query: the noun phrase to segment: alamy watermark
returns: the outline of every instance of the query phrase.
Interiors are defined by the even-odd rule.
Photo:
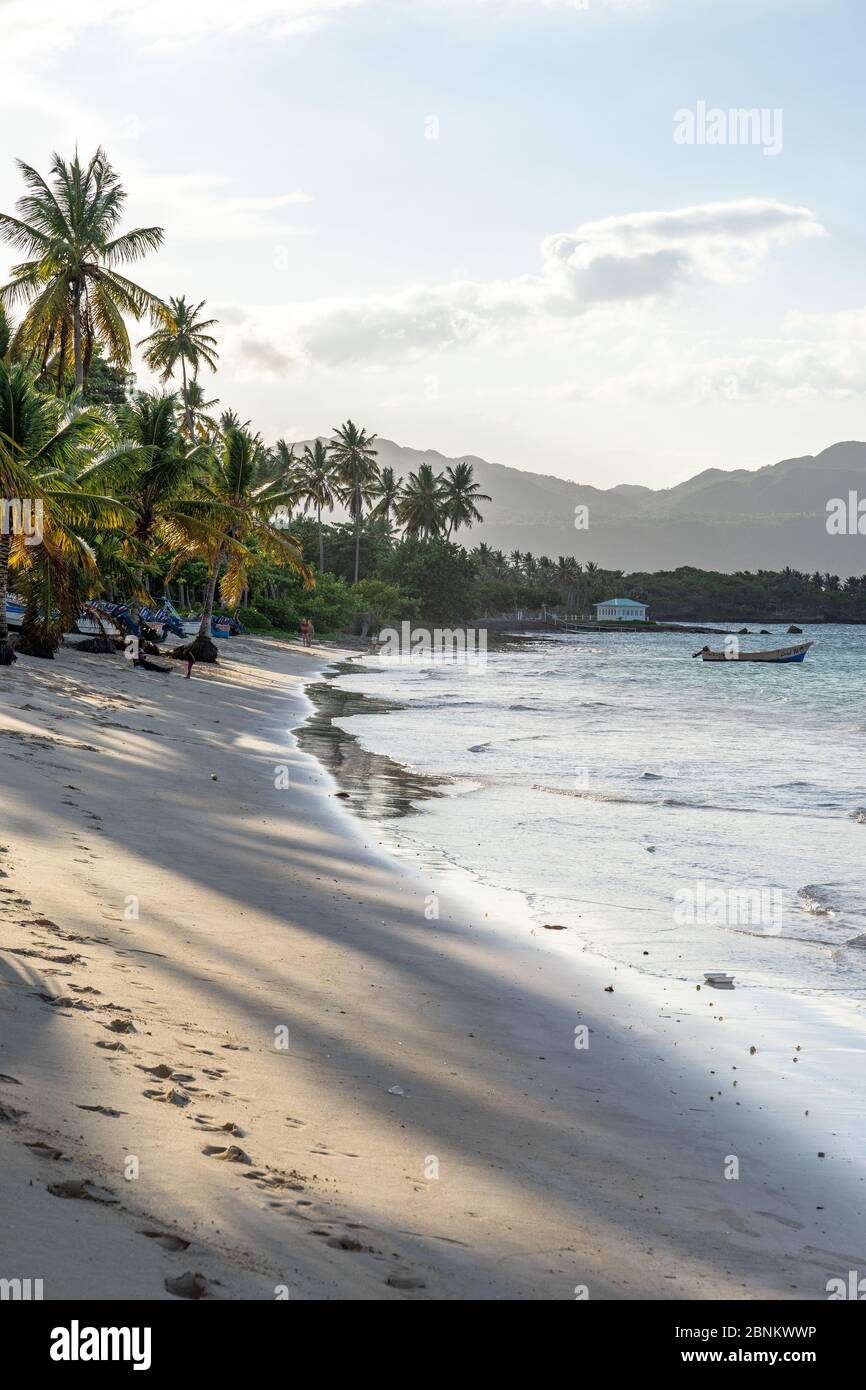
[[[380,629],[376,655],[385,660],[407,663],[412,662],[444,661],[481,667],[486,666],[487,648],[487,629],[465,628],[429,628],[414,626],[405,619],[399,629],[391,627]]]
[[[0,535],[24,536],[25,545],[34,546],[42,543],[44,531],[44,505],[42,499],[16,498],[0,498]]]
[[[706,101],[697,101],[695,109],[681,108],[674,112],[674,142],[683,145],[713,146],[742,145],[760,146],[764,155],[775,156],[783,151],[783,117],[781,108],[730,108],[708,107]]]
[[[783,920],[783,897],[781,889],[768,887],[751,889],[713,887],[701,880],[691,886],[679,889],[674,894],[674,920],[677,925],[699,925],[749,927],[759,929],[768,934],[781,932]]]
[[[861,498],[855,490],[850,490],[846,498],[830,498],[826,505],[827,516],[826,523],[826,530],[829,535],[866,535],[866,497]]]

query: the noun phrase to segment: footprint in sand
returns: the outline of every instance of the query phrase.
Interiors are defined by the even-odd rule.
[[[37,1156],[50,1161],[56,1161],[65,1158],[65,1155],[58,1149],[41,1141],[34,1141],[24,1144],[28,1149]]]
[[[245,1137],[246,1132],[238,1125],[232,1121],[227,1121],[221,1124],[217,1123],[208,1123],[209,1116],[196,1116],[195,1118],[198,1122],[196,1127],[202,1132],[217,1133],[228,1133],[236,1137]]]
[[[97,1188],[88,1179],[73,1179],[64,1182],[48,1184],[47,1189],[51,1194],[59,1198],[85,1200],[93,1201],[102,1204],[117,1204],[118,1200],[106,1190]]]
[[[189,1248],[190,1242],[172,1233],[155,1230],[141,1230],[137,1233],[154,1241],[164,1249],[172,1253],[183,1251]]]
[[[164,1286],[167,1291],[177,1297],[196,1300],[215,1296],[204,1276],[197,1272],[190,1271],[176,1277],[165,1279]]]
[[[138,1069],[146,1072],[159,1079],[167,1079],[171,1077],[175,1069],[167,1064],[161,1063],[153,1066],[138,1065]]]
[[[21,1085],[21,1083],[18,1079],[8,1074],[0,1073],[0,1083]]]
[[[250,1156],[236,1145],[230,1145],[225,1148],[209,1145],[202,1148],[202,1153],[206,1156],[215,1158],[219,1160],[247,1164],[251,1163]]]
[[[27,1112],[17,1109],[13,1107],[0,1104],[0,1123],[16,1124],[19,1120],[25,1116]]]
[[[159,1102],[182,1107],[190,1104],[190,1097],[176,1088],[172,1087],[165,1091],[147,1090],[143,1092],[144,1096]]]
[[[131,1021],[122,1019],[115,1019],[103,1026],[111,1032],[128,1034],[138,1032]]]
[[[306,1127],[307,1122],[306,1122],[301,1119],[293,1117],[286,1117],[286,1123],[293,1128],[299,1128]]]
[[[96,1047],[116,1052],[127,1050],[124,1044],[120,1042],[111,1042],[102,1040],[95,1043]]]
[[[91,1112],[98,1113],[108,1117],[116,1118],[126,1113],[101,1104],[94,1104],[76,1103],[76,1108]]]

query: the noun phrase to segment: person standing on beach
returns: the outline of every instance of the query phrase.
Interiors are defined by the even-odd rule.
[[[309,647],[311,643],[312,623],[305,617],[301,620],[300,629],[302,642],[305,647]]]
[[[312,619],[307,619],[307,636],[306,645],[311,648],[315,635],[315,629]]]

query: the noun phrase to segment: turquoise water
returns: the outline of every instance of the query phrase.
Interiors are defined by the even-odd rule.
[[[365,657],[363,674],[340,677],[339,686],[402,701],[405,709],[341,721],[367,747],[420,770],[454,778],[452,793],[430,802],[391,830],[408,848],[434,850],[484,883],[518,890],[533,921],[565,924],[576,944],[659,975],[687,977],[706,969],[726,969],[772,988],[862,995],[866,986],[866,708],[866,628],[815,627],[796,640],[777,628],[770,637],[742,638],[744,648],[766,648],[812,638],[816,643],[802,665],[704,664],[690,656],[707,639],[686,634],[581,634],[531,642],[524,651],[490,652],[482,665],[435,661],[400,664]]]

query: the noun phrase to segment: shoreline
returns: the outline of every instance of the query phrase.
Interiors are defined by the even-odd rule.
[[[533,931],[512,898],[485,888],[483,905],[460,874],[442,874],[385,853],[375,823],[352,815],[295,731],[311,712],[305,690],[341,653],[235,638],[219,667],[188,683],[130,671],[122,660],[61,652],[54,664],[23,659],[0,677],[0,748],[9,795],[3,830],[0,974],[0,1205],[6,1230],[2,1276],[45,1277],[47,1297],[172,1297],[164,1281],[200,1273],[212,1297],[273,1298],[283,1285],[293,1298],[571,1299],[585,1285],[591,1298],[823,1297],[826,1279],[858,1266],[852,1194],[843,1165],[792,1153],[779,1119],[736,1113],[728,1095],[708,1105],[707,1067],[650,1028],[643,988],[625,968],[568,953],[566,941]],[[114,1203],[53,1196],[48,1187],[85,1179]],[[722,1160],[733,1151],[743,1158],[740,1182],[724,1181]],[[710,1017],[692,1028],[693,1055],[719,1025]],[[439,918],[424,916],[431,890],[438,898]],[[588,1049],[577,1051],[575,1028],[588,1028]],[[288,1048],[274,1045],[278,1028],[288,1028]]]

